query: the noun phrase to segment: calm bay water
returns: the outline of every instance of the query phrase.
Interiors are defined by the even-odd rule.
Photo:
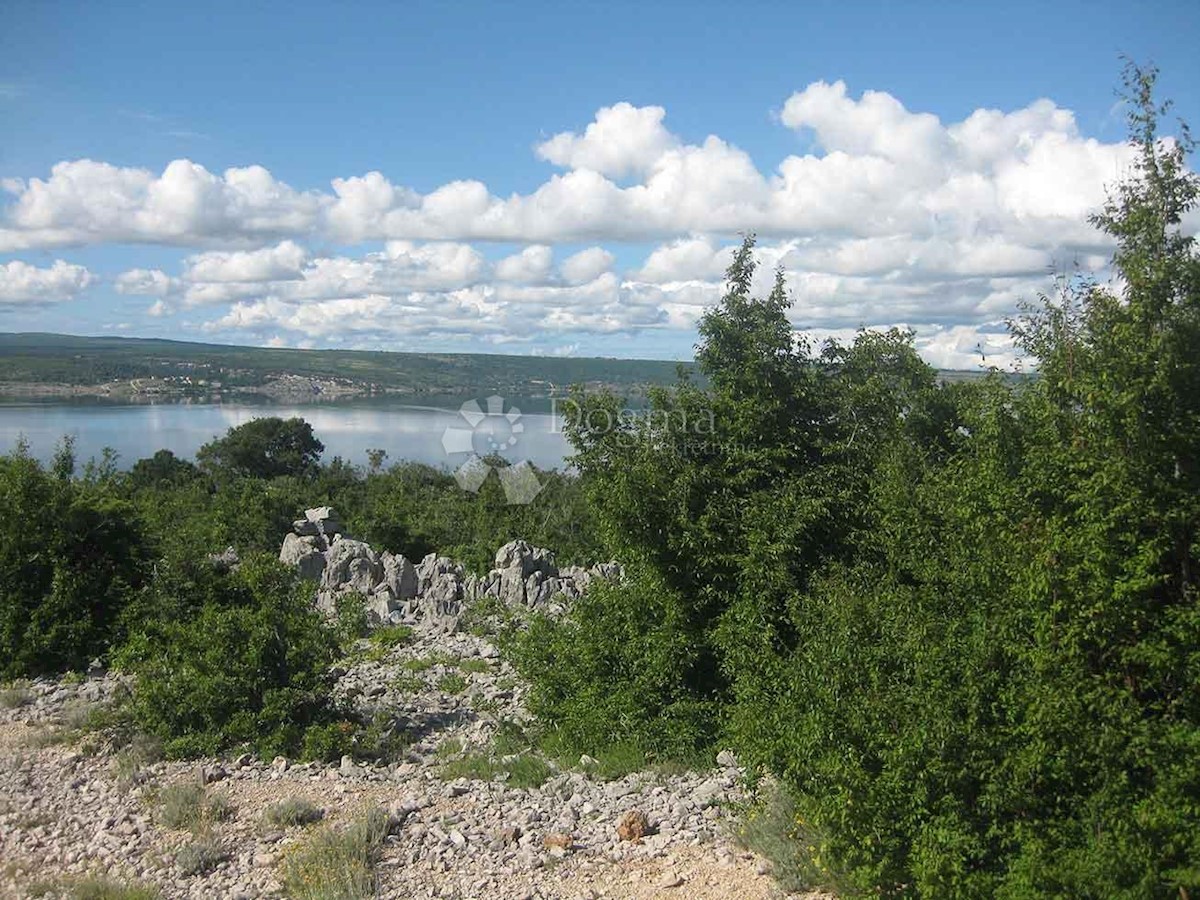
[[[561,468],[570,449],[563,434],[556,431],[554,417],[546,412],[525,412],[519,415],[464,416],[457,407],[447,409],[391,403],[304,405],[201,404],[177,403],[118,405],[108,403],[16,402],[0,404],[0,451],[9,453],[23,436],[35,458],[50,460],[57,442],[67,433],[75,437],[77,459],[82,463],[93,457],[98,459],[106,446],[118,451],[118,465],[123,468],[163,447],[190,459],[201,445],[258,416],[304,417],[325,446],[324,460],[337,456],[364,465],[368,448],[386,449],[389,461],[411,460],[455,468],[469,456],[466,446],[483,456],[497,447],[511,461],[526,459],[542,468]],[[451,451],[447,451],[442,439],[448,432]]]

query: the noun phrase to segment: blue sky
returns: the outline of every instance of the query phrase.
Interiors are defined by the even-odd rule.
[[[759,231],[764,264],[787,269],[797,328],[844,336],[858,326],[909,325],[926,357],[941,365],[971,365],[978,346],[1003,359],[1002,321],[1020,299],[1047,287],[1051,267],[1101,267],[1108,247],[1081,223],[1125,165],[1123,116],[1114,96],[1122,53],[1161,66],[1161,93],[1198,124],[1200,5],[1192,3],[777,3],[267,4],[17,3],[7,5],[0,40],[0,329],[109,333],[255,344],[690,357],[697,318],[720,294],[720,272],[739,230]]]

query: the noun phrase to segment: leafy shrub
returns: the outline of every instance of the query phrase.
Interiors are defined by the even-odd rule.
[[[390,762],[400,759],[407,751],[413,742],[411,736],[404,726],[403,720],[381,711],[364,727],[356,729],[349,746],[349,753],[356,758],[363,760]]]
[[[361,595],[352,592],[339,595],[335,600],[333,630],[338,644],[343,648],[350,648],[358,640],[369,635],[370,629],[364,599]]]
[[[556,756],[577,758],[583,753],[595,755],[616,744],[635,745],[642,756],[693,759],[714,739],[718,725],[716,703],[693,693],[689,680],[695,667],[703,664],[685,630],[677,599],[649,574],[631,574],[623,583],[595,583],[561,620],[535,616],[527,630],[518,634],[505,648],[515,666],[532,685],[527,700],[530,710],[551,725],[546,750]]]
[[[130,470],[129,477],[130,485],[136,489],[144,488],[181,485],[196,478],[199,474],[197,467],[189,461],[180,459],[169,449],[160,449],[151,456],[137,461]]]
[[[205,576],[210,587],[226,585],[227,591],[205,597],[202,607],[188,612],[189,603],[180,598],[169,605],[180,613],[167,619],[148,621],[123,650],[117,662],[138,676],[131,709],[139,728],[162,739],[168,757],[211,755],[233,747],[254,747],[264,759],[280,754],[294,756],[305,746],[305,730],[324,725],[338,733],[340,717],[331,702],[329,666],[336,657],[336,642],[294,574],[266,558],[249,558],[233,572]],[[318,745],[332,756],[335,742],[315,740],[306,747],[310,754]]]
[[[59,476],[46,471],[21,447],[13,454],[0,456],[0,508],[5,510],[0,548],[0,678],[86,669],[92,658],[106,655],[111,644],[120,638],[118,623],[121,612],[143,584],[147,570],[147,542],[132,506],[101,488],[71,481],[65,465]]]
[[[818,882],[837,874],[844,893],[875,896],[1188,898],[1200,890],[1200,768],[1200,605],[1200,255],[1181,223],[1200,199],[1200,179],[1184,165],[1191,140],[1159,141],[1152,72],[1129,72],[1134,172],[1092,221],[1115,240],[1119,293],[1085,281],[1071,282],[1013,324],[1018,344],[1039,362],[1039,377],[940,387],[903,334],[861,335],[848,347],[830,343],[817,354],[793,336],[782,277],[768,298],[751,299],[752,242],[736,253],[725,299],[702,320],[699,360],[713,387],[659,393],[652,417],[601,429],[585,414],[570,429],[581,477],[605,538],[631,571],[626,583],[594,590],[563,621],[536,620],[512,648],[516,663],[533,683],[530,702],[563,747],[708,747],[719,726],[747,764],[775,773],[792,799],[758,818],[780,851],[785,873],[813,863]],[[664,424],[707,408],[712,411],[715,438]],[[615,400],[592,397],[592,412],[613,411]]]

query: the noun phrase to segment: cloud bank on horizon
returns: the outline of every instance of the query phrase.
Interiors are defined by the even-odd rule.
[[[690,145],[669,130],[665,108],[621,103],[602,108],[583,130],[557,134],[535,145],[532,152],[558,170],[530,193],[499,196],[478,180],[453,181],[422,194],[376,171],[332,178],[328,190],[296,190],[256,164],[215,173],[185,158],[171,161],[159,172],[84,159],[58,162],[46,177],[4,178],[8,201],[0,210],[0,253],[19,257],[0,266],[0,309],[32,309],[49,303],[85,303],[96,289],[145,298],[145,316],[177,321],[180,336],[274,345],[414,349],[451,340],[465,350],[552,352],[582,346],[595,353],[621,356],[622,336],[661,332],[688,356],[699,317],[722,293],[722,276],[740,232],[758,233],[763,291],[778,264],[794,297],[793,324],[817,337],[848,337],[857,327],[909,326],[925,359],[947,369],[1011,363],[1014,355],[1002,323],[1019,302],[1047,289],[1052,270],[1104,271],[1112,246],[1086,222],[1133,161],[1133,149],[1081,135],[1073,114],[1045,98],[1009,112],[981,108],[953,124],[910,110],[888,93],[868,90],[856,99],[842,82],[821,81],[788,96],[775,118],[809,147],[766,171],[734,143],[715,135]],[[66,258],[42,266],[20,258],[95,245],[178,247],[177,265],[132,268],[104,278]],[[615,249],[646,246],[638,264],[619,266]],[[521,247],[509,256],[491,260],[483,250],[494,241]]]

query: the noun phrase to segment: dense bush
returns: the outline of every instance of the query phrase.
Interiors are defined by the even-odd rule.
[[[492,567],[496,548],[517,538],[555,550],[560,564],[595,562],[600,549],[577,479],[563,472],[537,471],[542,488],[531,504],[509,504],[496,473],[491,473],[478,492],[463,491],[448,471],[416,463],[405,463],[366,476],[360,494],[337,501],[337,507],[346,517],[348,528],[375,546],[401,552],[415,561],[434,551],[462,562],[471,570],[482,575]],[[498,467],[508,464],[499,458],[490,461]]]
[[[330,699],[330,666],[337,656],[337,640],[311,605],[311,586],[298,584],[296,574],[265,558],[253,557],[229,573],[213,572],[202,579],[200,596],[170,597],[171,590],[188,584],[183,579],[156,586],[155,594],[164,603],[160,612],[135,633],[117,656],[117,664],[138,678],[130,710],[139,728],[160,738],[171,757],[210,754],[237,747],[251,747],[266,759],[278,754],[303,755],[305,751],[331,757],[344,749],[330,735],[350,737]]]
[[[649,577],[632,579],[628,587],[598,583],[574,605],[570,619],[563,625],[544,617],[533,619],[528,630],[508,649],[515,664],[531,679],[534,687],[528,699],[530,709],[554,724],[546,749],[564,756],[625,745],[644,758],[690,759],[715,737],[715,704],[695,692],[696,666],[704,663],[686,630],[679,597]]]
[[[1038,377],[941,387],[901,334],[859,336],[850,347],[829,344],[818,353],[791,338],[782,283],[762,301],[751,298],[751,241],[733,260],[727,297],[703,320],[699,360],[713,387],[659,393],[651,416],[609,427],[616,400],[592,398],[572,430],[582,482],[606,539],[632,571],[601,608],[585,602],[559,623],[541,622],[518,642],[517,661],[535,681],[533,697],[545,719],[581,751],[680,734],[709,749],[715,721],[749,764],[776,773],[794,803],[794,832],[814,843],[813,867],[850,894],[942,897],[1188,897],[1200,889],[1200,605],[1200,358],[1200,258],[1179,222],[1196,204],[1200,184],[1183,164],[1191,143],[1158,141],[1152,73],[1131,69],[1128,84],[1136,167],[1093,221],[1115,241],[1119,291],[1076,280],[1013,323],[1016,340],[1039,364]],[[703,436],[682,424],[708,409],[714,424]],[[666,706],[685,711],[691,728],[661,721]],[[607,729],[579,697],[613,713]]]
[[[85,669],[94,657],[103,656],[120,635],[118,624],[122,611],[143,584],[148,569],[146,537],[132,506],[91,484],[70,479],[74,463],[67,445],[48,472],[21,447],[11,454],[0,457],[0,527],[4,531],[0,543],[0,678]]]

